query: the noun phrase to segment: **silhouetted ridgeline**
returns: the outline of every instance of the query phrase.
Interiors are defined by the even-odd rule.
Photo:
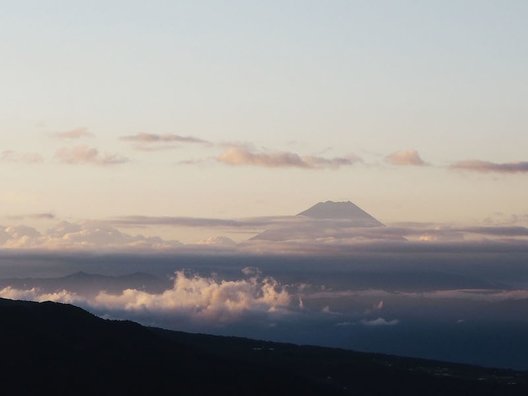
[[[100,395],[163,394],[186,395],[448,395],[528,395],[528,374],[524,373],[373,354],[360,353],[334,349],[264,342],[245,339],[191,334],[144,327],[132,322],[102,320],[77,307],[49,302],[37,303],[0,299],[0,377],[2,394],[31,395],[41,394],[66,395],[95,394]]]

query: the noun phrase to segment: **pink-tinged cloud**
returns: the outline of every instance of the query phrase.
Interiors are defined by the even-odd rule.
[[[30,164],[40,163],[43,162],[43,158],[40,154],[34,153],[18,153],[14,151],[10,150],[7,150],[0,152],[0,161],[5,162],[25,163]]]
[[[55,136],[58,138],[63,139],[71,139],[71,140],[91,137],[95,136],[85,128],[78,128],[71,130],[57,133]]]
[[[121,140],[126,141],[142,144],[165,143],[189,143],[206,144],[210,144],[209,142],[202,139],[190,136],[183,136],[175,134],[164,134],[142,133],[138,133],[134,135],[125,136],[121,137]]]
[[[237,146],[227,148],[217,159],[219,162],[234,166],[255,166],[271,168],[298,168],[311,169],[338,168],[344,166],[350,166],[360,161],[359,157],[353,155],[345,157],[327,158],[316,156],[304,156],[291,152],[284,152],[254,151],[245,147]]]
[[[56,158],[63,163],[68,164],[87,164],[103,166],[116,165],[128,162],[128,158],[113,154],[101,153],[95,148],[84,145],[80,145],[72,147],[65,147],[58,150],[55,155]]]
[[[389,155],[385,158],[385,161],[393,165],[400,166],[423,166],[427,164],[419,155],[418,151],[414,150],[402,150],[393,153]]]
[[[457,170],[478,172],[483,173],[528,173],[528,161],[523,161],[507,163],[496,163],[487,161],[475,160],[468,160],[466,161],[460,161],[455,163],[451,165],[451,169]]]

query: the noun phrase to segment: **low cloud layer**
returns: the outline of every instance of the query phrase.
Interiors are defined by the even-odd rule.
[[[328,158],[317,156],[302,156],[296,153],[280,151],[257,151],[241,146],[236,146],[228,148],[218,156],[217,160],[222,163],[233,166],[255,166],[271,168],[292,168],[313,169],[336,168],[346,166],[350,166],[360,161],[360,157],[354,156]]]
[[[464,171],[468,171],[484,173],[501,173],[505,174],[526,173],[528,172],[528,162],[524,161],[507,163],[496,163],[487,161],[475,160],[470,160],[466,161],[460,161],[455,163],[451,165],[451,169]]]
[[[85,145],[80,145],[72,147],[63,147],[56,152],[55,157],[62,163],[74,165],[84,165],[88,164],[91,165],[106,166],[122,164],[128,162],[128,158],[120,156],[116,154],[101,153],[98,149]]]
[[[60,139],[72,140],[77,139],[93,137],[95,135],[90,132],[89,132],[87,128],[78,128],[71,130],[57,133],[55,136]]]
[[[400,166],[423,166],[427,164],[419,155],[418,151],[414,150],[401,150],[403,151],[398,151],[391,154],[386,157],[385,161],[393,165]]]
[[[0,247],[4,249],[25,250],[33,250],[100,251],[156,251],[173,249],[182,245],[176,241],[166,241],[157,237],[147,237],[140,235],[129,235],[107,224],[98,222],[87,222],[79,223],[61,222],[45,232],[40,232],[33,228],[24,225],[0,227]]]

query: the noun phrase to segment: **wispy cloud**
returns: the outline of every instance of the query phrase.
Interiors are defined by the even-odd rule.
[[[40,154],[36,153],[20,153],[10,150],[5,150],[0,153],[0,161],[5,162],[23,163],[32,164],[39,163],[43,162],[43,158]]]
[[[465,161],[460,161],[455,163],[451,165],[451,169],[457,170],[478,172],[483,173],[504,173],[508,174],[519,173],[528,173],[528,161],[513,162],[507,163],[498,163],[486,161],[476,160],[469,160]]]
[[[81,127],[82,128],[77,128],[75,129],[57,133],[55,135],[57,138],[64,139],[72,140],[77,139],[93,137],[94,135],[93,133],[89,132],[87,128]]]
[[[72,147],[63,147],[56,152],[55,157],[61,162],[68,164],[87,164],[105,166],[121,164],[129,161],[128,158],[114,154],[100,153],[98,149],[85,145],[79,145]]]
[[[45,212],[41,213],[33,213],[14,216],[9,216],[7,217],[8,219],[17,220],[29,219],[34,220],[52,220],[56,219],[56,217],[53,213],[49,212]]]
[[[226,219],[212,218],[190,217],[164,216],[124,216],[109,220],[109,223],[119,226],[135,226],[139,227],[146,226],[170,226],[181,227],[234,228],[245,228],[264,227],[278,224],[286,222],[294,222],[301,219],[295,217],[264,217],[237,219]]]
[[[210,142],[196,137],[188,136],[184,136],[176,134],[165,134],[143,133],[137,133],[137,134],[120,137],[120,140],[134,143],[136,148],[143,150],[154,151],[177,147],[172,144],[190,144],[213,145]]]
[[[393,153],[389,155],[385,158],[385,161],[393,165],[400,166],[423,166],[427,163],[424,161],[416,150],[402,150]]]
[[[218,156],[217,160],[222,163],[234,166],[256,166],[270,168],[294,168],[313,169],[336,168],[344,166],[350,166],[362,160],[358,157],[354,155],[343,157],[328,158],[317,156],[302,156],[294,152],[278,151],[256,151],[246,147],[240,146],[233,146],[228,148]]]

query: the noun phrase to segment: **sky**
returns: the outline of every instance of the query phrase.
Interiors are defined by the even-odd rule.
[[[102,221],[129,216],[165,216],[233,219],[293,215],[322,200],[353,201],[386,224],[403,222],[485,224],[489,223],[526,224],[528,187],[528,132],[528,24],[528,4],[524,1],[246,1],[34,1],[0,2],[0,177],[0,225],[23,224],[41,229],[59,221]],[[196,240],[216,233],[187,228],[179,231],[160,229],[142,231],[148,235],[168,234],[179,240]]]

